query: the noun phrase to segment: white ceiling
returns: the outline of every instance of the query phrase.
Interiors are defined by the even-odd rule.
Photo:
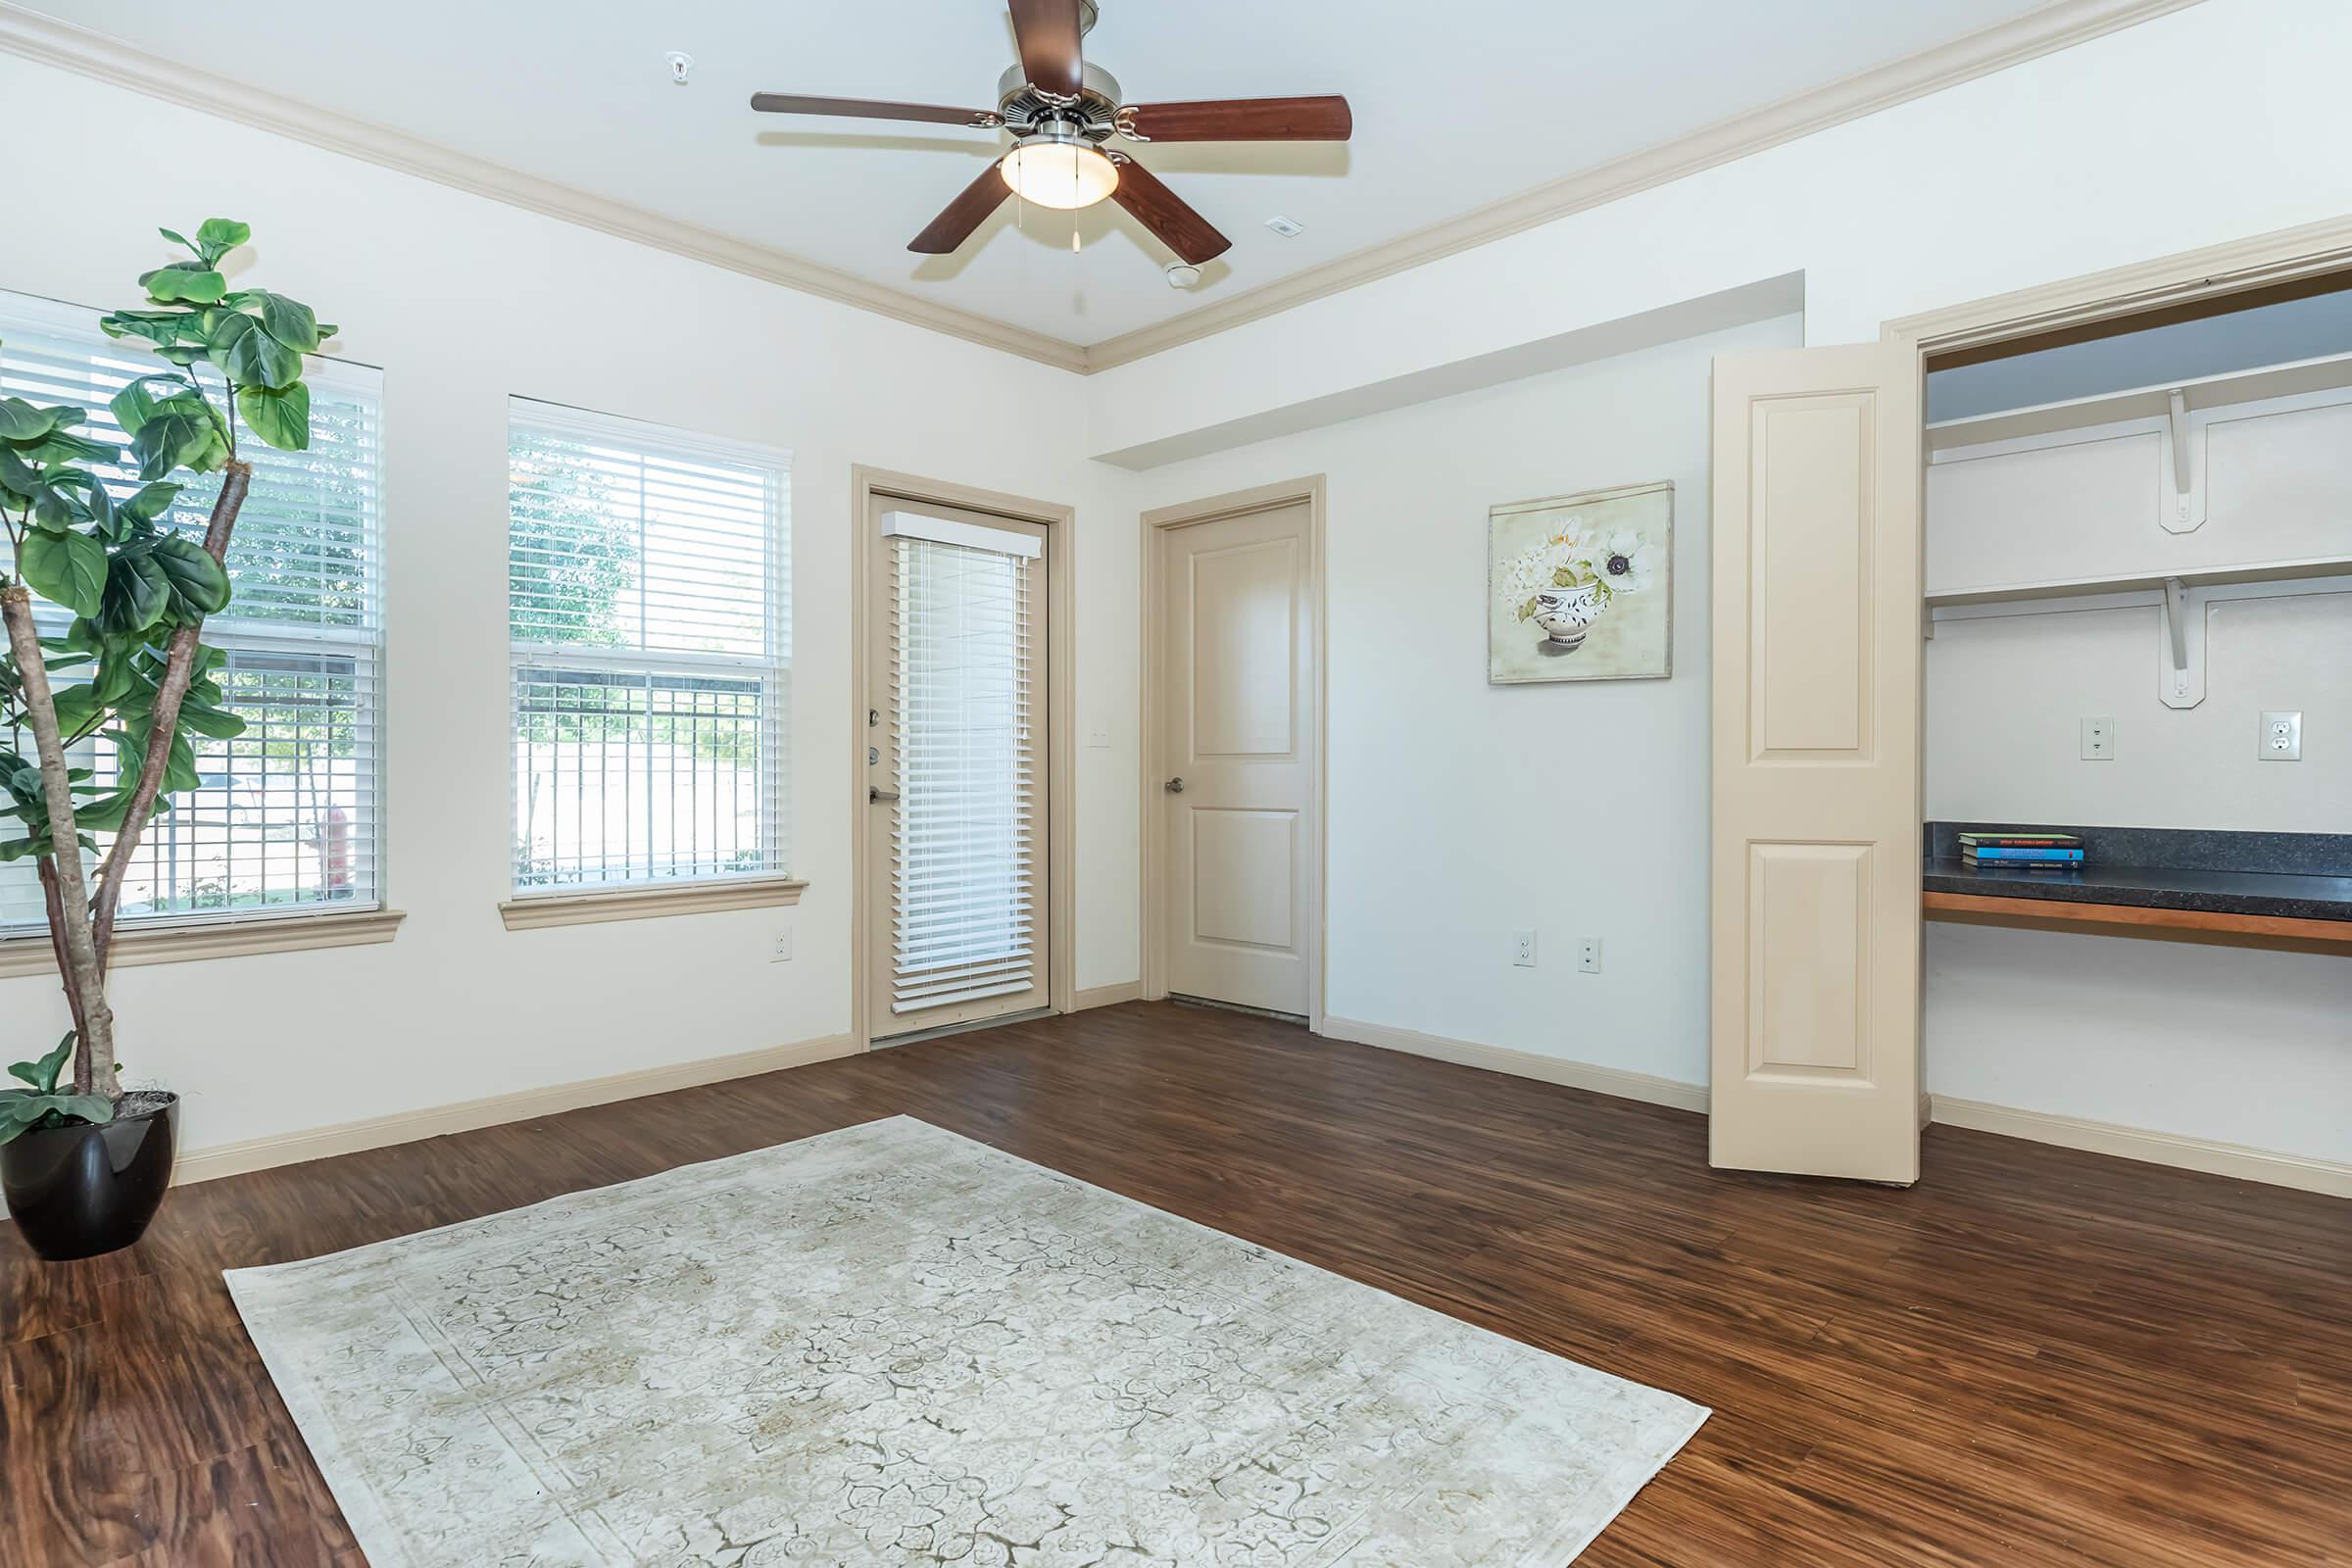
[[[1352,102],[1356,136],[1348,146],[1142,147],[1137,156],[1236,242],[1194,290],[1172,290],[1161,271],[1173,258],[1112,203],[1077,215],[1083,252],[1070,254],[1071,216],[1006,204],[955,257],[917,258],[905,245],[1004,145],[997,131],[755,115],[746,100],[758,89],[995,107],[994,82],[1015,57],[1002,0],[708,0],[665,6],[643,0],[402,0],[390,7],[299,0],[33,0],[34,8],[173,59],[526,172],[1066,341],[1089,345],[2037,8],[2043,0],[1104,0],[1086,57],[1116,74],[1130,102],[1344,92]],[[696,57],[691,85],[673,86],[662,56],[674,48]],[[1306,225],[1287,241],[1261,225],[1278,213]]]

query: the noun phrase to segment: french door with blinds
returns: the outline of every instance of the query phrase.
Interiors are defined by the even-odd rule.
[[[869,518],[870,591],[866,753],[872,1036],[883,1039],[1043,1008],[1049,998],[1047,921],[1047,561],[1044,527],[976,512],[876,496]]]

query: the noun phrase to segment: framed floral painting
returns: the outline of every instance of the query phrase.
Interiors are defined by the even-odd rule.
[[[1510,504],[1490,511],[1489,681],[1495,684],[1665,677],[1671,674],[1673,484],[1659,482]]]

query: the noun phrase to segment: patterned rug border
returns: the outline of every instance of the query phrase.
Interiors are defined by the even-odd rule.
[[[1040,1171],[1129,1206],[1156,1214],[1215,1240],[1250,1248],[1351,1289],[1372,1292],[1414,1311],[1661,1394],[1690,1406],[1692,1415],[1652,1463],[1613,1477],[1608,1505],[1582,1535],[1564,1535],[1547,1544],[1566,1568],[1608,1528],[1647,1484],[1666,1468],[1711,1417],[1713,1410],[1672,1391],[1630,1379],[1419,1302],[1228,1231],[1224,1231],[907,1113],[871,1119],[709,1160],[689,1162],[630,1180],[575,1190],[530,1203],[308,1257],[220,1271],[243,1329],[291,1416],[370,1568],[404,1568],[415,1560],[359,1467],[342,1459],[339,1430],[310,1379],[301,1376],[254,1333],[246,1289],[262,1277],[369,1253],[421,1238],[471,1229],[484,1223],[667,1181],[684,1174],[752,1161],[778,1152],[899,1124],[976,1148],[992,1157]],[[336,1470],[345,1470],[351,1486],[337,1485]],[[318,1451],[321,1436],[333,1444],[328,1453]]]

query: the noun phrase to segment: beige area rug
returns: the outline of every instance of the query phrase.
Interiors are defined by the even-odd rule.
[[[1575,1556],[1696,1430],[1708,1412],[1683,1399],[1545,1353],[903,1116],[329,1256],[225,1276],[251,1335],[374,1568],[593,1565],[953,1565],[956,1568],[1557,1568]]]

